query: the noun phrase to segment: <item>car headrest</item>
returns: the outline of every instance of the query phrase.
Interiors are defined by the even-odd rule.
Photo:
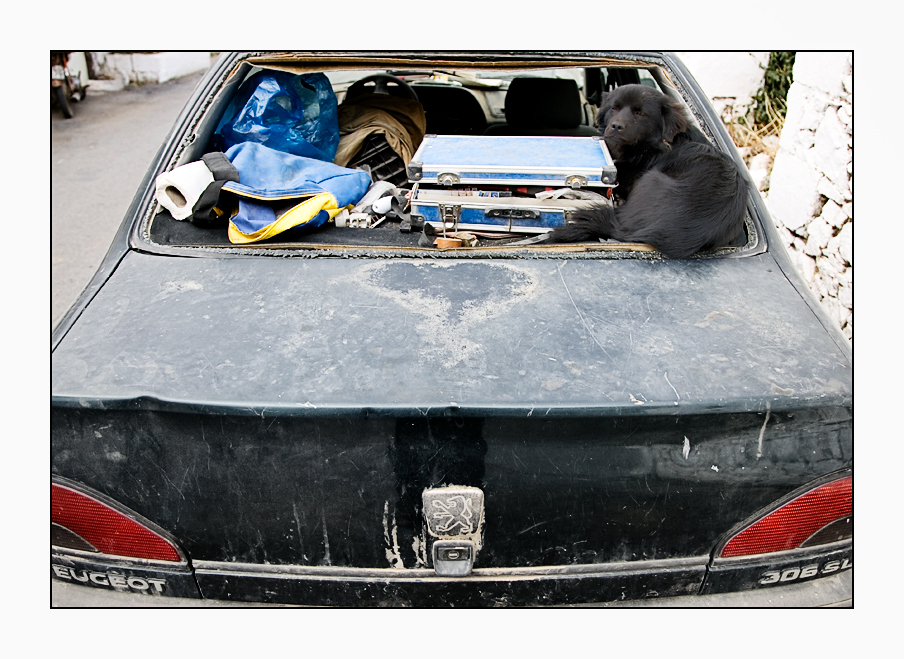
[[[519,128],[527,128],[544,127],[566,129],[575,127],[582,123],[583,115],[579,90],[576,81],[569,79],[543,78],[514,78],[511,82],[505,98],[505,108],[506,122],[511,126]]]

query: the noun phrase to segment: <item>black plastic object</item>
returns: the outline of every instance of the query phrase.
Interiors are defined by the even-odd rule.
[[[228,181],[239,182],[239,173],[222,152],[212,152],[201,157],[211,173],[215,181],[209,185],[194,204],[190,219],[191,223],[201,228],[210,229],[208,228],[226,227],[228,216],[227,210],[219,207],[222,186]]]
[[[408,181],[408,176],[405,164],[395,151],[391,148],[383,134],[372,134],[365,139],[356,155],[351,160],[346,166],[353,169],[357,167],[366,166],[370,168],[372,179],[376,181],[387,181],[398,187],[405,185]]]

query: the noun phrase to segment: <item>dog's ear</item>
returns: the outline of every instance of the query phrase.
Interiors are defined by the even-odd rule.
[[[678,101],[667,96],[663,95],[661,102],[661,106],[663,121],[663,140],[670,144],[678,134],[685,132],[691,127],[691,123],[682,104]]]
[[[609,100],[611,97],[611,92],[600,92],[599,109],[596,118],[596,126],[602,130],[606,125],[606,114],[611,108],[611,104]]]

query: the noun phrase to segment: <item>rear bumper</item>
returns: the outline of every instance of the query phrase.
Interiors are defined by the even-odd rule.
[[[377,570],[356,568],[283,566],[204,561],[168,566],[159,561],[144,561],[140,564],[117,557],[53,548],[51,569],[53,606],[217,606],[265,603],[273,605],[463,607],[510,606],[518,607],[547,606],[796,607],[853,606],[853,548],[850,540],[811,550],[795,550],[739,559],[717,559],[710,562],[707,556],[676,560],[626,562],[618,564],[501,569],[476,569],[467,577],[439,577],[430,569]]]
[[[771,589],[762,589],[743,592],[658,598],[623,602],[578,605],[588,607],[661,607],[684,608],[750,607],[767,608],[800,607],[853,607],[853,576],[852,569],[835,575],[803,583],[785,585]],[[140,595],[86,587],[53,579],[51,590],[51,606],[56,607],[108,607],[120,608],[135,607],[188,608],[209,607],[213,608],[232,607],[278,607],[292,605],[249,603],[208,599],[197,599],[174,597],[149,597]]]
[[[848,540],[808,549],[799,549],[747,557],[711,559],[707,556],[678,559],[524,568],[477,568],[467,577],[440,577],[431,569],[378,569],[260,564],[197,560],[178,563],[132,559],[53,547],[51,558],[54,606],[93,606],[98,597],[115,596],[110,606],[130,606],[124,602],[137,599],[136,606],[170,606],[170,601],[256,603],[326,606],[505,607],[610,605],[716,607],[720,606],[803,607],[852,605],[853,542]],[[58,581],[69,587],[60,591]]]
[[[648,599],[629,602],[615,602],[584,606],[617,607],[656,607],[689,608],[749,607],[754,608],[807,608],[816,607],[849,608],[853,607],[853,570],[849,570],[831,576],[802,583],[785,585],[770,589],[760,589],[741,592]]]
[[[432,607],[635,606],[712,607],[813,607],[853,605],[853,542],[848,540],[815,547],[746,557],[709,559],[708,555],[679,559],[523,568],[475,568],[468,577],[441,577],[431,569],[378,569],[260,564],[197,560],[177,563],[132,559],[57,547],[51,548],[52,606],[171,606],[267,604],[355,607],[383,606]]]

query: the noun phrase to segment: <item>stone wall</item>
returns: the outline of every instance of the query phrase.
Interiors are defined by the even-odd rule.
[[[768,63],[770,53],[766,51],[749,52],[745,51],[727,52],[704,52],[681,52],[677,53],[712,102],[714,107],[723,119],[728,120],[737,115],[743,116],[757,91],[763,85],[764,71]]]
[[[771,176],[767,204],[793,260],[809,286],[850,342],[853,332],[852,278],[853,274],[852,225],[852,53],[818,53],[798,52],[795,59],[793,82],[788,94],[788,110]]]

